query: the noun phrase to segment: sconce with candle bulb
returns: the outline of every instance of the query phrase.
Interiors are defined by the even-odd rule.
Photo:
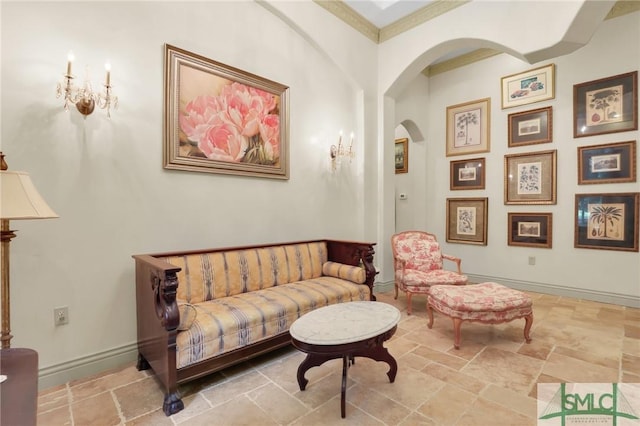
[[[335,171],[337,167],[340,163],[340,157],[348,157],[350,162],[356,154],[353,148],[354,133],[352,132],[350,136],[350,140],[348,150],[345,150],[345,147],[342,143],[343,134],[340,130],[338,145],[331,145],[330,150],[330,156],[332,168],[332,171]]]
[[[111,66],[108,62],[105,65],[106,76],[104,85],[104,91],[98,93],[94,92],[90,83],[88,76],[81,87],[77,87],[74,83],[75,76],[72,73],[72,65],[75,58],[71,50],[68,55],[67,66],[63,81],[57,84],[56,94],[56,98],[64,97],[64,110],[68,112],[70,104],[74,104],[79,112],[85,116],[90,115],[94,111],[96,104],[100,109],[105,109],[109,118],[111,107],[117,110],[118,102],[118,97],[112,94],[111,77]]]

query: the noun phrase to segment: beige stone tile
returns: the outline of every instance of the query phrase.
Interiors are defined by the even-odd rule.
[[[170,416],[166,416],[161,408],[158,409],[126,422],[126,426],[171,426],[178,423],[176,422],[174,423],[177,415]]]
[[[179,412],[172,415],[171,418],[175,423],[179,423],[185,420],[200,414],[208,410],[212,407],[211,403],[199,393],[198,393],[181,398],[184,404],[184,409]],[[165,413],[161,410],[163,414]]]
[[[261,409],[253,402],[243,395],[241,395],[216,406],[206,411],[183,422],[183,424],[191,426],[210,426],[215,424],[229,426],[252,426],[256,425],[267,426],[278,425],[271,417],[270,414]]]
[[[537,397],[537,385],[543,383],[561,383],[566,381],[559,378],[542,373],[538,377],[535,382],[532,386],[531,390],[528,395],[530,397],[536,399]]]
[[[345,418],[341,418],[340,397],[337,396],[308,414],[291,423],[290,426],[356,426],[367,425],[367,426],[385,425],[377,419],[347,401],[345,405]]]
[[[358,384],[348,390],[346,400],[363,411],[375,417],[385,424],[389,425],[393,425],[397,424],[407,417],[411,412],[408,408],[394,401],[388,397],[372,389],[366,384]]]
[[[265,385],[269,381],[266,377],[252,369],[248,373],[241,375],[236,375],[235,379],[224,382],[202,391],[201,394],[212,406],[215,406],[235,398],[238,396],[249,392],[257,387]]]
[[[297,399],[274,384],[270,383],[250,392],[247,394],[248,398],[264,411],[269,413],[270,417],[279,424],[288,424],[300,417],[306,414],[309,410],[306,406]]]
[[[445,385],[442,381],[416,370],[402,366],[399,366],[398,372],[394,383],[384,386],[380,386],[374,389],[391,399],[411,409],[415,409],[426,401],[432,394],[436,392]]]
[[[620,361],[620,353],[616,351],[612,352],[610,348],[605,347],[595,348],[590,352],[588,351],[571,349],[560,346],[556,346],[553,353],[579,359],[586,362],[610,368],[617,369]]]
[[[340,368],[340,371],[324,377],[319,380],[310,380],[303,392],[299,390],[293,394],[301,402],[314,409],[326,403],[337,395],[339,396],[341,391],[342,377],[342,372]],[[354,385],[353,379],[348,378],[347,383],[347,389]]]
[[[432,349],[424,346],[420,346],[413,351],[414,354],[421,356],[434,362],[436,362],[454,369],[459,370],[465,366],[468,361],[455,355],[451,355],[438,351]]]
[[[148,377],[148,378],[123,386],[110,392],[115,396],[125,420],[132,419],[155,410],[163,405],[164,393],[158,382],[154,378]]]
[[[544,341],[536,339],[532,339],[532,341],[528,344],[523,344],[517,351],[517,353],[535,358],[542,360],[546,360],[553,349],[554,345]]]
[[[403,336],[398,338],[393,338],[384,344],[393,357],[397,359],[403,355],[407,353],[412,352],[419,346],[417,343],[407,339]]]
[[[496,348],[488,347],[475,358],[465,367],[461,371],[480,380],[517,391],[524,392],[528,392],[538,375],[544,363],[540,360],[508,351],[501,350]]]
[[[640,339],[640,327],[635,325],[624,324],[624,333],[625,337],[637,339]]]
[[[61,407],[67,407],[71,401],[71,395],[67,386],[61,386],[54,389],[50,389],[38,395],[38,413],[42,413],[57,409]]]
[[[463,390],[458,387],[447,384],[428,400],[419,407],[417,411],[433,420],[438,424],[448,425],[455,424],[460,417],[476,399],[476,395]]]
[[[264,366],[259,369],[259,372],[275,383],[289,393],[294,393],[300,390],[297,380],[297,371],[300,364],[305,359],[305,354],[301,352],[297,353],[277,361]],[[323,377],[334,372],[336,368],[341,368],[334,362],[319,367],[315,367],[307,371],[306,375],[307,379],[318,380]]]
[[[628,372],[632,374],[640,375],[640,356],[634,356],[623,352],[622,357],[622,368],[623,372]]]
[[[549,375],[557,377],[567,382],[584,383],[608,383],[617,382],[619,377],[618,369],[609,368],[590,363],[579,359],[559,354],[552,353],[543,368],[543,373]]]
[[[102,375],[92,380],[80,381],[76,384],[69,386],[73,401],[78,401],[104,392],[139,380],[148,379],[147,375],[138,371],[134,366],[130,366],[118,371],[112,371],[108,374]]]
[[[499,425],[512,426],[516,425],[520,426],[536,424],[535,415],[531,417],[522,414],[498,404],[479,397],[466,411],[461,417],[458,423],[459,425],[474,426],[486,426],[489,418],[491,426],[501,426]]]
[[[474,394],[479,394],[487,385],[487,383],[472,376],[470,376],[437,363],[433,363],[422,369],[422,372],[438,379],[448,384],[460,387],[462,389]]]
[[[536,399],[525,395],[520,392],[516,392],[512,390],[491,384],[484,389],[480,394],[480,397],[486,400],[506,408],[517,412],[529,418],[534,418],[537,413],[537,403]]]
[[[624,337],[622,341],[622,352],[636,356],[640,355],[640,339],[637,339]]]
[[[40,426],[71,426],[72,422],[71,413],[69,405],[65,405],[43,412],[38,411],[37,420],[37,424]]]
[[[104,393],[93,396],[72,404],[71,407],[74,424],[78,425],[107,426],[120,424],[122,420],[120,417],[116,404],[110,392],[104,392]]]
[[[431,364],[431,361],[423,357],[413,353],[407,353],[396,359],[396,360],[399,365],[401,364],[406,367],[412,368],[416,370],[420,370],[427,366],[427,365]]]
[[[398,424],[398,426],[437,426],[437,423],[433,420],[419,413],[412,412],[408,417]]]

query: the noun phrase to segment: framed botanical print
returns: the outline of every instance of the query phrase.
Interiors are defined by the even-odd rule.
[[[473,159],[454,161],[450,161],[450,189],[453,190],[476,189],[485,189],[485,158],[475,158]]]
[[[510,212],[508,215],[508,245],[513,246],[519,246],[545,248],[552,248],[552,213],[518,213]]]
[[[504,173],[505,187],[505,204],[556,204],[556,173],[557,167],[556,150],[543,151],[509,155],[505,155],[505,169]]]
[[[538,102],[555,98],[555,64],[550,64],[541,67],[503,77],[501,83],[502,109]]]
[[[447,214],[446,237],[446,242],[482,245],[487,245],[488,203],[488,198],[447,198]]]
[[[508,146],[513,147],[551,142],[552,140],[552,106],[542,108],[509,114],[508,119]]]
[[[408,173],[408,160],[409,162],[408,153],[408,138],[404,138],[400,139],[395,139],[395,174]]]
[[[628,142],[612,143],[592,146],[578,147],[578,184],[618,183],[631,182],[636,182],[636,141],[626,141]]]
[[[573,101],[574,133],[574,138],[610,133],[638,130],[638,71],[627,73],[574,85]]]
[[[584,248],[638,252],[638,213],[640,193],[615,193],[575,194],[575,234],[574,247],[579,248]]]
[[[447,107],[446,156],[452,156],[469,154],[473,153],[488,152],[490,149],[490,97],[478,100],[455,105]]]

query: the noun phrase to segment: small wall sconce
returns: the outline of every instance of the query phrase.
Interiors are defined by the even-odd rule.
[[[109,63],[105,63],[105,68],[106,74],[104,86],[104,91],[100,93],[93,92],[91,84],[87,77],[82,87],[77,87],[74,83],[75,76],[72,73],[72,64],[74,60],[73,52],[69,52],[68,57],[66,73],[63,81],[57,84],[56,95],[57,98],[64,96],[64,108],[67,112],[69,108],[69,104],[75,104],[78,111],[86,117],[93,112],[96,104],[102,109],[106,109],[107,115],[110,119],[110,110],[112,106],[115,110],[118,105],[118,98],[112,94],[111,77],[111,67]]]
[[[330,155],[332,168],[332,172],[336,170],[338,164],[340,164],[340,157],[348,157],[350,162],[355,155],[355,151],[353,151],[353,144],[354,136],[353,132],[351,133],[348,151],[345,151],[345,147],[342,143],[343,134],[340,130],[338,145],[331,145],[330,150]]]

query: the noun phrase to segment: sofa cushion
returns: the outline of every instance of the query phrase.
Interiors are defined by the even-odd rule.
[[[192,325],[195,320],[197,315],[197,311],[194,305],[188,303],[180,302],[179,301],[178,306],[180,318],[180,322],[177,328],[180,331],[188,330]]]
[[[193,325],[186,331],[179,332],[177,336],[177,367],[181,368],[235,349],[287,332],[294,321],[304,314],[316,308],[342,302],[370,300],[370,291],[368,286],[333,277],[324,276],[311,279],[277,286],[205,302],[194,305],[198,313]]]
[[[267,288],[278,285],[320,277],[322,273],[322,266],[327,260],[327,247],[323,241],[279,246],[183,255],[163,258],[168,262],[182,269],[177,275],[180,284],[177,291],[177,300],[195,304],[202,302]]]
[[[364,268],[359,266],[353,266],[335,262],[328,261],[324,263],[322,271],[324,276],[330,276],[344,279],[355,282],[361,284],[366,281],[366,273]]]

